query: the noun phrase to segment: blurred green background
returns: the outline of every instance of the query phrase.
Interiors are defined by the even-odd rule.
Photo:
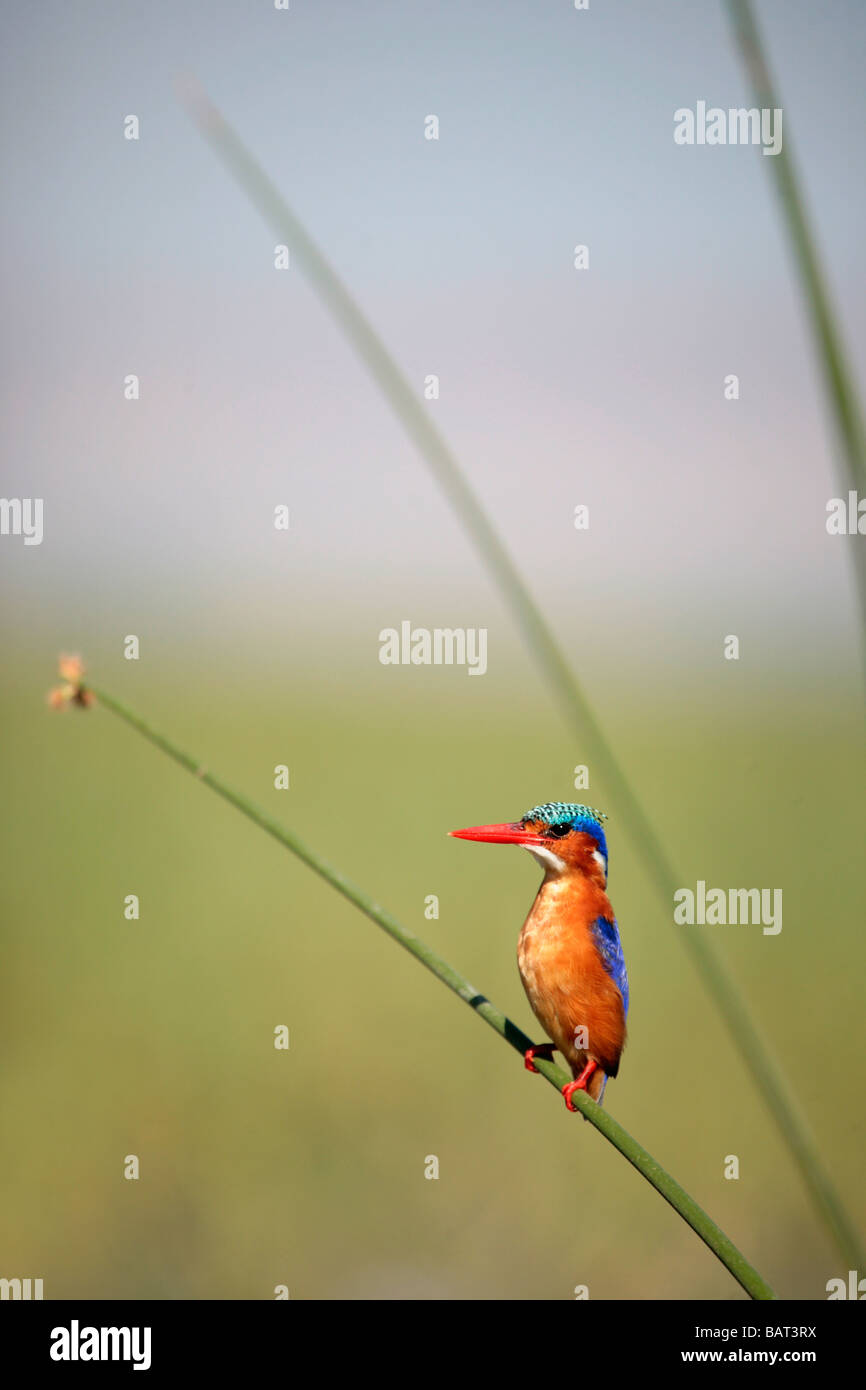
[[[283,1282],[295,1298],[568,1298],[584,1282],[593,1298],[738,1297],[739,1289],[684,1224],[592,1128],[568,1116],[554,1094],[462,1004],[328,886],[104,710],[49,715],[38,699],[51,665],[31,651],[16,669],[3,703],[7,831],[4,844],[3,1135],[4,1271],[44,1277],[47,1297],[266,1298]],[[607,1089],[608,1106],[710,1212],[784,1297],[819,1298],[842,1264],[807,1204],[800,1181],[676,938],[681,931],[711,931],[817,1130],[822,1153],[857,1218],[862,1219],[863,1051],[858,1032],[864,960],[857,705],[828,691],[822,719],[791,690],[783,705],[757,688],[735,698],[672,690],[662,703],[631,700],[606,707],[607,727],[688,884],[783,887],[784,928],[773,938],[753,926],[680,928],[648,887],[610,806],[611,895],[621,923],[633,991],[629,1041],[619,1079]],[[165,653],[158,671],[104,654],[98,678],[327,854],[535,1035],[515,964],[516,937],[540,875],[527,854],[447,840],[449,827],[514,816],[545,797],[568,797],[581,751],[539,693],[522,694],[518,663],[475,680],[454,669],[379,668],[359,687],[297,680],[272,662],[259,672],[198,649]],[[272,767],[289,763],[291,790],[272,790]],[[125,1154],[141,1157],[140,1181],[122,1179]],[[124,921],[123,897],[140,895],[141,920]],[[273,1050],[275,1025],[290,1027],[290,1051]],[[723,1179],[725,1155],[739,1155],[740,1180]],[[440,919],[423,919],[426,894],[439,894]],[[426,1155],[439,1156],[440,1179],[424,1179]],[[603,786],[592,780],[587,800],[608,807]]]

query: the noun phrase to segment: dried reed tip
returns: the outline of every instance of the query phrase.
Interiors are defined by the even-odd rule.
[[[62,683],[48,692],[47,701],[50,707],[55,710],[64,710],[73,704],[86,709],[95,703],[94,695],[83,685],[84,665],[80,656],[72,654],[61,654],[58,661],[58,671]]]

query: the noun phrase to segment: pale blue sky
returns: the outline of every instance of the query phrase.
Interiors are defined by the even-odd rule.
[[[105,624],[205,622],[267,627],[309,621],[374,628],[412,616],[402,601],[416,595],[432,622],[482,624],[492,599],[473,553],[419,458],[298,271],[272,269],[273,237],[193,128],[173,94],[176,75],[192,71],[265,166],[364,306],[418,391],[428,371],[442,377],[436,417],[534,590],[564,620],[578,616],[616,644],[748,620],[772,647],[782,625],[794,661],[803,630],[832,635],[844,665],[855,619],[843,542],[823,533],[824,502],[837,491],[824,403],[766,159],[750,148],[678,148],[672,136],[678,106],[751,104],[721,3],[564,3],[293,3],[287,15],[262,2],[48,3],[6,7],[2,64],[5,304],[4,495],[45,497],[45,541],[39,549],[0,544],[0,561],[29,625],[64,604]],[[863,268],[864,6],[767,0],[756,7],[784,100],[785,118],[860,381],[866,356]],[[292,506],[291,537],[275,537],[268,520],[277,501]],[[591,505],[591,531],[577,537],[570,520],[575,502]],[[576,241],[590,245],[591,269],[579,275],[570,262]],[[142,400],[122,401],[125,373],[141,375]],[[742,399],[724,402],[722,379],[738,372]],[[141,141],[123,141],[122,118],[140,116]],[[442,122],[438,144],[422,138],[428,112]]]

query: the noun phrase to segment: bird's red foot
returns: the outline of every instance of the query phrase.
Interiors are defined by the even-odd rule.
[[[563,1087],[562,1092],[568,1110],[574,1112],[577,1108],[571,1101],[572,1095],[579,1090],[587,1091],[587,1083],[598,1067],[596,1060],[590,1059],[577,1078]]]
[[[554,1045],[551,1043],[532,1045],[524,1054],[525,1066],[530,1072],[537,1073],[538,1069],[534,1066],[533,1059],[536,1055],[550,1061],[553,1060]]]

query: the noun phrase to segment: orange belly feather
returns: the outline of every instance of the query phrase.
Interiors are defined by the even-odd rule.
[[[523,928],[518,942],[518,965],[529,1002],[542,1027],[568,1062],[576,1078],[591,1057],[601,1068],[590,1079],[588,1091],[596,1099],[607,1075],[616,1076],[626,1034],[623,1001],[594,944],[591,923],[600,915],[613,921],[613,912],[605,891],[595,883],[569,875],[544,879]]]

